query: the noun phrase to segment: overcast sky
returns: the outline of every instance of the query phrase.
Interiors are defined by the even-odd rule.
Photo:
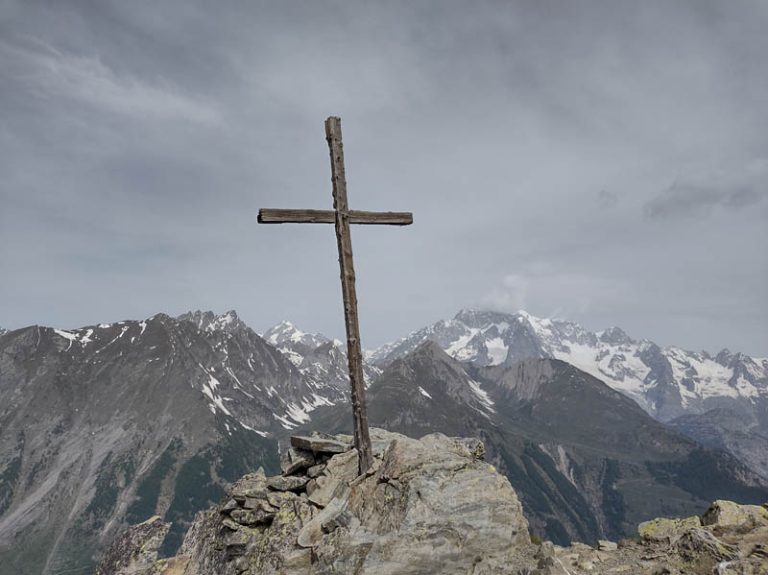
[[[350,203],[354,209],[414,211],[414,226],[353,228],[364,347],[373,347],[470,306],[576,320],[595,330],[618,324],[633,336],[692,349],[730,349],[768,356],[768,4],[764,0],[436,2],[165,2],[0,0],[0,327],[36,324],[70,327],[196,309],[235,310],[257,331],[286,318],[304,329],[344,337],[335,237],[331,226],[258,226],[258,207],[331,208],[331,186],[323,123],[328,115],[342,116]]]

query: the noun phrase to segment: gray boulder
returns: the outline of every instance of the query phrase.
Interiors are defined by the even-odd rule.
[[[291,437],[291,445],[296,448],[312,452],[315,454],[331,454],[344,453],[352,448],[352,441],[341,440],[329,435],[317,433],[314,433],[309,436],[295,436]]]
[[[708,526],[714,526],[722,528],[750,528],[763,525],[768,527],[768,507],[755,505],[740,505],[731,501],[723,500],[716,500],[712,504],[702,516],[701,520],[703,525]]]

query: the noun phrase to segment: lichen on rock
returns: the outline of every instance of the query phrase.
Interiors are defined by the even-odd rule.
[[[653,542],[666,542],[671,543],[675,541],[685,532],[689,529],[701,526],[701,519],[697,516],[685,518],[658,518],[638,524],[638,532],[642,540]]]
[[[723,528],[751,528],[763,525],[768,526],[768,509],[766,506],[752,505],[740,505],[731,501],[723,500],[716,500],[712,504],[702,516],[702,524],[706,526],[715,526]]]

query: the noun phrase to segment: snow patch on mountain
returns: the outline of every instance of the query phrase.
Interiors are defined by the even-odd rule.
[[[232,414],[224,404],[224,399],[215,391],[221,384],[216,378],[209,374],[209,378],[208,382],[203,384],[202,390],[203,394],[211,400],[212,404],[208,404],[214,414],[217,409],[227,415],[232,416]]]
[[[487,392],[483,390],[480,383],[471,379],[468,379],[468,383],[472,391],[478,399],[483,407],[490,413],[495,413],[494,404]]]
[[[96,340],[92,337],[94,333],[94,328],[79,328],[81,329],[72,330],[54,329],[53,331],[58,335],[68,340],[69,342],[66,350],[71,349],[73,343],[76,343],[83,347]]]
[[[211,333],[219,331],[226,332],[244,328],[245,324],[240,320],[235,310],[230,310],[222,314],[216,314],[211,311],[202,311],[198,310],[188,312],[177,317],[177,319],[183,321],[189,321],[195,324],[200,331]]]
[[[284,321],[267,330],[263,336],[268,343],[274,346],[302,373],[316,393],[331,405],[348,400],[350,386],[348,372],[348,362],[344,346],[340,340],[329,338],[322,334],[302,331],[289,321]],[[380,370],[364,360],[363,369],[366,387],[380,374]]]
[[[302,347],[309,350],[314,349],[323,344],[330,342],[332,340],[321,334],[305,333],[296,327],[289,321],[285,320],[269,329],[262,336],[267,342],[281,350],[290,350],[295,351],[297,347]]]
[[[238,423],[242,426],[242,427],[259,435],[262,437],[269,437],[270,435],[269,433],[264,431],[258,430],[248,425],[241,422]]]
[[[73,341],[79,341],[77,334],[63,330],[59,329],[54,329],[54,332],[58,335],[70,341],[70,347]]]
[[[702,352],[690,352],[677,347],[661,348],[649,340],[635,341],[617,326],[598,332],[591,332],[573,322],[537,317],[524,311],[511,314],[466,309],[460,311],[454,318],[437,322],[365,354],[370,362],[381,367],[410,353],[425,341],[433,341],[456,360],[482,366],[508,365],[527,358],[553,358],[567,362],[603,381],[615,389],[631,397],[649,412],[662,418],[671,418],[689,410],[700,411],[715,401],[726,400],[745,401],[768,400],[768,361],[724,350],[715,356]]]

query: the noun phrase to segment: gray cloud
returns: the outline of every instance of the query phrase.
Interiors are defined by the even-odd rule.
[[[600,207],[605,208],[611,208],[615,207],[618,202],[619,198],[617,192],[608,191],[603,189],[598,192],[596,198],[597,203]]]
[[[484,308],[508,312],[536,308],[538,313],[546,317],[584,317],[597,310],[603,309],[609,301],[615,306],[616,295],[630,293],[634,290],[631,285],[623,285],[621,278],[601,277],[594,274],[560,267],[556,268],[545,264],[538,264],[516,273],[511,273],[506,275],[479,300],[478,305]],[[545,307],[552,302],[556,302],[556,307]]]
[[[129,75],[121,75],[109,67],[96,55],[79,55],[63,52],[39,39],[32,38],[16,45],[5,42],[0,43],[0,53],[3,60],[9,64],[11,80],[26,88],[28,92],[44,101],[54,101],[58,98],[70,99],[93,107],[95,112],[111,112],[145,120],[170,118],[193,122],[216,123],[219,115],[215,109],[182,93],[171,85],[161,81],[153,84]]]
[[[413,210],[416,224],[407,228],[353,230],[364,345],[377,345],[469,305],[527,308],[532,314],[560,314],[597,329],[617,323],[636,336],[696,348],[729,347],[764,356],[768,347],[768,261],[755,255],[768,243],[768,202],[764,202],[768,148],[768,77],[763,71],[768,45],[768,7],[760,0],[609,2],[476,2],[470,10],[460,1],[361,3],[232,1],[224,8],[214,3],[8,0],[0,8],[0,325],[52,324],[64,327],[190,309],[235,309],[257,329],[287,318],[307,329],[344,334],[333,230],[322,226],[256,226],[258,207],[330,207],[330,176],[322,123],[327,115],[342,115],[351,206],[361,209]],[[678,217],[691,211],[708,217]]]
[[[663,218],[681,216],[695,216],[716,207],[732,209],[740,209],[763,201],[768,195],[768,188],[761,190],[750,188],[727,189],[715,187],[703,187],[692,184],[676,182],[661,194],[647,202],[644,207],[645,215],[650,218]]]

